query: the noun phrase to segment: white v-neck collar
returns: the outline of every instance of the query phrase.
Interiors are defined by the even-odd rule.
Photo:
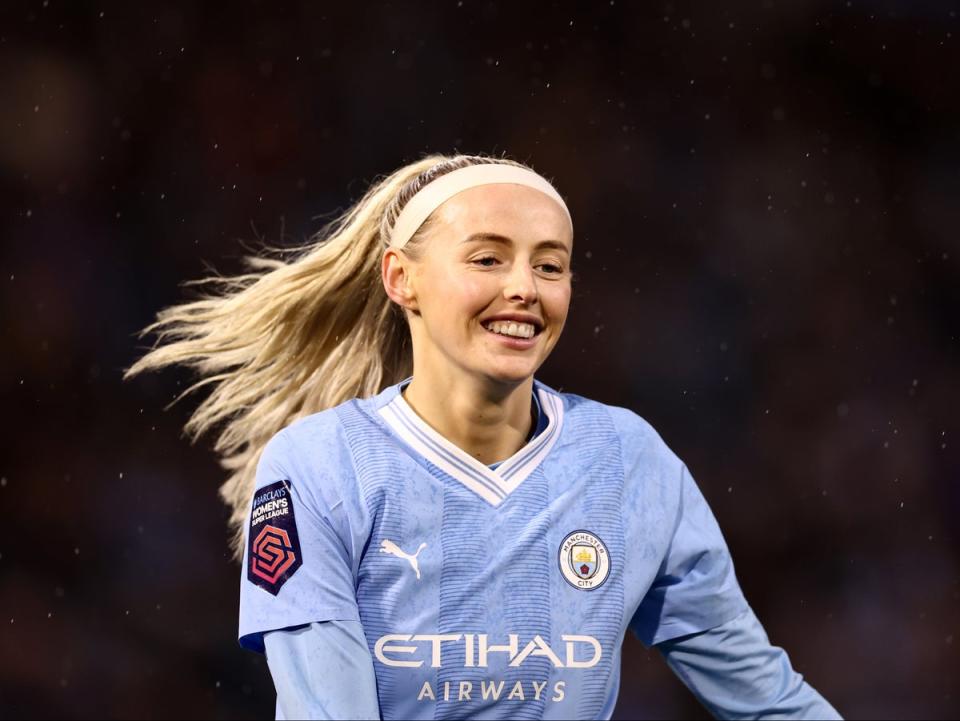
[[[535,392],[539,398],[541,410],[548,417],[548,425],[542,432],[495,469],[491,469],[461,449],[427,424],[404,399],[401,392],[404,383],[397,384],[395,398],[377,410],[382,418],[403,441],[429,461],[492,505],[497,507],[528,477],[548,454],[558,438],[563,419],[563,401],[559,396],[535,381]]]

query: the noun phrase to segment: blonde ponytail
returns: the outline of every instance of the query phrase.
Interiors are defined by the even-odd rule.
[[[145,371],[178,364],[193,368],[201,378],[170,402],[168,408],[191,392],[208,385],[214,389],[193,413],[183,429],[192,443],[218,423],[225,422],[214,447],[229,474],[219,493],[231,509],[234,553],[238,559],[243,553],[244,524],[255,482],[256,466],[265,443],[278,431],[300,417],[328,409],[354,397],[368,397],[412,374],[412,354],[406,320],[385,294],[380,277],[380,259],[400,210],[420,188],[449,171],[478,163],[520,164],[502,157],[430,155],[374,183],[362,199],[303,246],[290,250],[267,248],[269,252],[292,254],[292,260],[255,256],[243,258],[251,272],[232,277],[210,277],[183,283],[213,289],[197,300],[166,308],[138,336],[156,333],[155,345],[123,374],[125,380]],[[403,250],[415,258],[428,221]]]

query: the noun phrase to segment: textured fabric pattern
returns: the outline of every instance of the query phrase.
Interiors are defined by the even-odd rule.
[[[377,703],[383,718],[610,718],[617,697],[622,636],[631,627],[647,645],[718,627],[747,609],[721,532],[692,476],[649,424],[631,411],[560,393],[535,380],[534,400],[539,402],[538,429],[523,448],[491,470],[449,442],[441,444],[399,400],[404,381],[365,401],[357,399],[293,423],[269,442],[258,469],[258,488],[286,480],[295,502],[302,563],[275,595],[245,580],[241,581],[241,644],[262,651],[264,633],[328,621],[361,621],[376,682]],[[491,484],[492,494],[464,481],[468,473]]]

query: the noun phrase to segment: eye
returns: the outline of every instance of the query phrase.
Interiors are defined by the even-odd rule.
[[[484,257],[475,259],[470,262],[474,263],[479,264],[483,267],[492,267],[494,262],[496,262],[496,258],[492,256],[486,256]],[[486,261],[492,261],[491,263],[487,263]]]
[[[552,274],[563,274],[563,268],[557,265],[549,263],[543,263],[539,267],[547,269],[548,272]]]

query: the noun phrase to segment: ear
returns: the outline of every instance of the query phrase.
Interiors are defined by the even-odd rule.
[[[411,282],[412,277],[411,260],[395,248],[388,248],[384,253],[381,263],[381,275],[384,288],[387,295],[391,300],[402,307],[415,312],[418,308],[416,294]]]

